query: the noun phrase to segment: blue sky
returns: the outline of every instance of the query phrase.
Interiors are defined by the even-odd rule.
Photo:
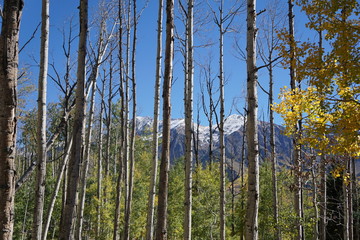
[[[157,1],[150,0],[139,21],[137,53],[137,66],[136,71],[138,91],[138,114],[144,116],[153,116],[153,99],[155,71]],[[226,104],[226,115],[237,112],[231,108],[233,102],[237,102],[237,107],[243,110],[246,93],[246,63],[235,57],[234,42],[235,37],[239,39],[244,51],[246,38],[245,25],[245,15],[243,11],[234,22],[234,26],[240,32],[226,34],[224,43],[225,71],[227,82],[225,88]],[[70,18],[74,17],[74,22],[78,23],[78,1],[72,0],[56,0],[50,2],[50,31],[49,62],[54,61],[61,72],[65,62],[62,51],[62,36],[60,30],[68,24]],[[200,34],[194,36],[195,45],[200,45],[204,43],[204,39],[211,39],[212,46],[205,48],[196,48],[195,53],[195,59],[197,63],[204,64],[209,55],[213,56],[213,69],[215,75],[218,61],[217,37],[216,28],[212,21],[208,24],[200,27]],[[20,47],[29,39],[40,20],[41,8],[41,1],[25,1],[20,38]],[[183,57],[177,52],[175,56],[174,82],[172,94],[172,118],[179,118],[183,117],[183,76],[181,62]],[[30,65],[32,82],[37,85],[37,66],[33,59],[38,59],[40,35],[38,31],[33,41],[23,50],[20,56],[20,66]],[[280,88],[289,83],[289,72],[278,67],[275,72],[275,101]],[[306,19],[299,11],[299,7],[296,7],[295,12],[296,16],[295,23],[297,38],[309,37],[304,29],[304,23]],[[259,88],[259,118],[267,120],[268,116],[267,107],[267,97]],[[49,78],[48,83],[48,102],[57,102],[60,92]],[[198,99],[200,82],[199,76],[200,67],[196,64],[194,82],[194,110]],[[268,82],[266,70],[260,70],[259,75],[259,81],[267,90]],[[90,20],[96,11],[98,1],[89,0],[90,12]],[[268,1],[260,0],[258,4],[257,11],[265,9]],[[288,1],[280,0],[281,6],[286,12]],[[36,105],[36,96],[29,101],[29,107]],[[73,45],[73,58],[76,58],[77,43]],[[201,122],[204,126],[207,122],[201,113]],[[144,6],[145,1],[139,0],[138,7]],[[282,124],[280,117],[276,115],[276,123]],[[230,6],[234,1],[226,1],[226,6]],[[207,6],[204,2],[198,1],[202,7]],[[287,19],[284,20],[287,27]],[[259,59],[258,65],[262,64]]]

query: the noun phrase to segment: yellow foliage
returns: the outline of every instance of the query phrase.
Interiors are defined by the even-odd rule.
[[[292,66],[296,72],[298,82],[307,81],[308,88],[290,90],[284,86],[279,97],[283,101],[273,106],[275,111],[282,115],[286,126],[286,134],[297,138],[299,143],[308,145],[321,153],[356,157],[360,156],[360,122],[358,118],[360,114],[360,62],[358,58],[360,51],[359,43],[360,39],[360,22],[357,17],[360,7],[358,2],[354,0],[336,1],[314,0],[298,0],[297,2],[307,14],[310,20],[306,27],[318,31],[322,31],[325,36],[325,40],[330,48],[325,49],[317,43],[307,42],[300,43],[290,39],[289,34],[284,30],[278,33],[283,44],[278,48],[285,60],[283,62],[284,67]],[[295,50],[296,60],[290,62],[291,57],[288,50],[290,43]],[[303,131],[300,135],[297,131],[297,124],[301,119]]]

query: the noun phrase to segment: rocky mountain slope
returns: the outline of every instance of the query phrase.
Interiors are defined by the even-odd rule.
[[[244,129],[244,118],[239,115],[231,115],[226,118],[224,125],[225,137],[226,160],[229,164],[233,159],[235,163],[235,167],[237,167],[241,161]],[[185,127],[185,123],[184,119],[173,119],[171,122],[171,150],[170,155],[172,161],[183,156],[185,152],[184,144],[185,138],[184,131]],[[275,128],[275,139],[277,151],[277,156],[280,164],[287,164],[290,162],[291,142],[289,138],[281,134],[283,127],[276,125]],[[205,164],[209,159],[209,153],[210,131],[209,127],[201,125],[194,124],[194,129],[195,139],[198,135],[199,147],[199,159]],[[259,121],[259,139],[260,161],[264,161],[269,154],[270,148],[270,142],[269,138],[270,134],[270,123]],[[137,117],[137,134],[144,136],[149,136],[151,133],[153,119],[149,117]],[[213,149],[215,161],[217,156],[219,155],[219,130],[214,123],[213,136]],[[160,131],[162,126],[160,121]]]

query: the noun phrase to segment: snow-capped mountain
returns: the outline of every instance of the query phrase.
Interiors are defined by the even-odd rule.
[[[224,125],[226,160],[229,167],[233,159],[234,160],[235,171],[239,171],[243,153],[244,118],[239,115],[230,115],[225,120]],[[172,161],[185,155],[185,145],[184,147],[185,137],[184,133],[185,129],[185,123],[184,119],[173,119],[171,122],[171,132],[170,155],[171,161]],[[275,140],[277,160],[280,165],[284,165],[291,166],[290,155],[291,157],[291,139],[281,133],[285,128],[279,125],[275,125]],[[194,124],[194,132],[195,136],[198,136],[199,146],[198,152],[200,161],[204,163],[208,162],[209,158],[210,128],[206,126]],[[264,161],[270,154],[270,125],[268,122],[258,121],[258,127],[259,131],[258,134],[260,158],[260,161]],[[151,117],[142,117],[138,116],[136,120],[136,128],[137,134],[146,137],[146,139],[151,139],[151,135],[153,120]],[[213,124],[213,151],[214,160],[215,162],[219,155],[219,132],[215,121]],[[357,161],[356,168],[356,172],[359,172],[360,166],[359,161]],[[160,120],[160,127],[159,136],[161,137],[162,124]],[[246,145],[244,155],[246,164]],[[197,135],[197,129],[199,133]]]
[[[237,162],[241,161],[242,150],[243,142],[244,122],[243,116],[234,114],[227,117],[224,123],[225,147],[227,161],[234,160]],[[172,161],[183,156],[185,152],[184,141],[185,143],[185,123],[184,119],[173,119],[171,122],[171,141],[170,145],[171,150],[170,155]],[[289,138],[281,134],[283,127],[276,125],[275,128],[275,139],[277,150],[277,155],[280,163],[286,164],[289,160],[291,146],[291,142]],[[196,137],[198,130],[199,150],[199,158],[202,162],[206,162],[209,158],[210,127],[201,125],[199,126],[194,122],[194,130]],[[270,123],[259,121],[259,139],[260,159],[264,159],[269,154],[270,144]],[[149,117],[137,117],[136,126],[137,134],[144,136],[150,135],[152,129],[153,119]],[[219,150],[219,145],[218,141],[219,137],[219,132],[216,124],[213,123],[213,145],[214,157],[218,156]],[[160,121],[160,126],[159,136],[161,137],[162,122]]]

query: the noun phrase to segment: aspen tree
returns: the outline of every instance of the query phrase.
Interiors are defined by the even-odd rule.
[[[136,92],[136,76],[135,72],[136,58],[136,51],[137,29],[137,21],[138,21],[137,17],[136,0],[133,0],[133,36],[132,49],[131,60],[131,64],[132,96],[132,119],[130,137],[130,141],[129,164],[129,177],[128,194],[126,203],[125,214],[125,222],[124,239],[126,240],[130,239],[130,232],[132,200],[133,194],[134,181],[135,161],[135,143],[136,117],[137,99]],[[127,46],[128,48],[131,46]],[[130,15],[127,16],[130,17]]]
[[[259,193],[259,156],[258,135],[257,114],[258,108],[257,85],[257,80],[256,53],[256,31],[257,33],[256,24],[256,0],[247,0],[247,78],[247,104],[248,106],[246,131],[248,151],[248,194],[246,214],[246,240],[254,240],[258,239],[258,221]]]
[[[270,137],[270,157],[272,169],[272,181],[273,211],[273,215],[276,231],[276,239],[281,240],[281,230],[279,224],[279,203],[278,198],[277,175],[277,159],[275,139],[274,111],[272,108],[274,101],[274,92],[273,88],[274,84],[274,67],[277,65],[279,57],[276,57],[276,49],[278,48],[280,40],[276,33],[277,29],[278,31],[283,20],[281,11],[276,7],[280,3],[277,1],[273,1],[269,3],[267,11],[268,13],[267,17],[263,20],[265,24],[263,33],[264,37],[264,44],[259,45],[262,47],[264,45],[267,47],[266,52],[260,48],[260,56],[265,65],[268,72],[269,82],[269,88],[268,92],[263,89],[268,96],[269,104],[268,111],[269,109]]]
[[[185,100],[185,187],[185,199],[184,206],[185,204],[184,227],[184,239],[191,239],[192,213],[192,173],[193,147],[192,140],[193,124],[193,81],[194,69],[193,62],[194,64],[193,55],[193,16],[194,0],[188,0],[187,20],[186,29],[186,47],[187,45],[186,54],[186,65],[185,94],[184,98]]]
[[[67,190],[68,189],[65,206],[64,213],[62,217],[62,224],[60,227],[60,240],[69,240],[73,238],[73,234],[72,229],[75,223],[76,218],[77,194],[80,175],[80,164],[82,160],[84,135],[85,129],[84,125],[85,113],[85,69],[86,47],[87,36],[88,14],[88,0],[80,0],[80,12],[79,16],[80,24],[80,32],[78,56],[77,82],[76,97],[76,108],[73,129],[73,144],[71,152],[71,156],[69,162],[68,178],[69,178]]]
[[[220,160],[220,220],[220,239],[223,240],[226,238],[226,213],[225,209],[226,203],[225,184],[226,178],[226,167],[225,144],[224,126],[225,118],[225,105],[224,101],[225,96],[224,85],[225,85],[224,62],[224,35],[228,30],[236,15],[241,7],[236,4],[231,7],[230,11],[226,14],[224,14],[224,0],[220,0],[219,13],[218,17],[213,9],[214,21],[218,28],[219,34],[219,88],[220,94],[219,98],[220,108],[220,115],[219,119],[216,117],[219,130]],[[224,26],[225,22],[227,24]]]
[[[168,180],[170,156],[170,130],[171,108],[171,89],[173,74],[174,41],[174,0],[166,0],[166,32],[165,55],[165,64],[163,91],[163,118],[162,141],[161,164],[160,163],[159,182],[158,209],[157,216],[156,239],[161,240],[167,239],[167,213],[168,191]]]
[[[96,235],[97,239],[100,235],[101,227],[101,213],[103,206],[103,189],[102,185],[103,179],[103,129],[103,117],[105,105],[104,99],[106,74],[104,72],[104,75],[102,79],[101,78],[102,84],[100,94],[101,99],[100,100],[99,124],[99,137],[98,141],[99,147],[97,156],[98,160],[97,179],[97,195],[98,201],[97,212],[96,231]]]
[[[67,146],[62,164],[59,170],[56,182],[54,189],[47,212],[46,216],[47,216],[43,229],[42,240],[44,240],[48,239],[47,237],[52,215],[55,205],[56,199],[58,195],[61,185],[61,180],[63,179],[66,167],[69,159],[71,147],[72,147],[72,139],[70,139],[70,141]]]
[[[46,152],[46,112],[47,79],[48,65],[48,56],[49,34],[49,0],[42,0],[42,17],[41,35],[40,58],[40,68],[38,86],[38,105],[37,140],[37,154],[38,160],[36,180],[35,205],[33,219],[32,239],[36,240],[42,238],[43,211],[44,211],[45,186],[46,172]]]
[[[282,115],[286,123],[286,131],[288,135],[296,137],[298,132],[297,123],[302,119],[302,133],[299,139],[300,143],[314,148],[321,157],[321,185],[322,192],[320,210],[320,239],[326,238],[326,199],[325,180],[326,164],[329,159],[326,155],[335,156],[343,160],[342,174],[334,174],[338,177],[342,176],[344,184],[344,222],[344,234],[346,238],[351,238],[351,213],[347,210],[351,209],[351,198],[347,184],[351,168],[347,160],[359,154],[359,140],[358,136],[359,122],[355,117],[359,111],[358,92],[359,64],[357,60],[359,53],[357,46],[359,42],[360,36],[357,26],[359,21],[352,18],[358,15],[359,5],[357,1],[350,0],[341,2],[323,1],[303,1],[298,2],[309,17],[307,27],[319,32],[323,31],[325,35],[323,39],[319,38],[319,44],[313,43],[309,41],[298,44],[293,43],[297,55],[295,59],[286,51],[284,45],[282,49],[287,65],[292,64],[296,66],[298,80],[308,80],[309,87],[305,89],[288,90],[284,89],[282,94],[283,100],[275,109]],[[322,47],[321,41],[326,41],[327,49]],[[283,37],[286,43],[288,37]],[[336,167],[333,171],[339,171]]]
[[[300,136],[300,120],[295,127],[295,135],[293,138],[293,156],[292,156],[294,167],[294,201],[295,211],[297,219],[296,218],[297,239],[299,240],[303,239],[304,230],[302,223],[303,216],[302,189],[302,182],[301,151],[301,147],[298,141]],[[297,88],[296,64],[295,40],[294,33],[294,24],[293,5],[293,0],[288,0],[288,10],[289,32],[289,41],[290,49],[289,47],[290,60],[290,64],[289,68],[290,72],[290,85],[292,90],[295,90]]]
[[[130,108],[129,104],[130,98],[130,58],[130,51],[131,29],[131,0],[128,0],[128,5],[126,11],[126,48],[125,52],[126,56],[126,60],[124,68],[125,94],[125,99],[124,97],[125,104],[124,109],[125,113],[124,120],[125,135],[124,137],[125,143],[124,147],[125,151],[124,156],[124,183],[125,181],[124,187],[125,193],[124,200],[125,218],[127,210],[129,197],[129,190],[130,162],[129,157],[130,159],[130,125],[129,114]]]
[[[122,53],[123,55],[122,47],[123,43],[122,39],[123,31],[123,19],[122,12],[123,10],[122,5],[122,1],[118,0],[118,16],[119,20],[118,41],[118,46],[119,66],[120,64],[119,71],[119,79],[120,77],[119,89],[121,105],[122,110],[120,116],[120,121],[121,137],[119,151],[120,151],[118,160],[119,166],[119,172],[117,178],[116,195],[115,210],[114,223],[113,236],[113,240],[119,240],[119,235],[118,230],[119,232],[120,210],[121,197],[122,189],[122,183],[124,172],[125,156],[126,158],[125,147],[126,135],[125,130],[126,132],[125,121],[125,101],[126,101],[125,97],[124,74],[122,60]]]
[[[219,138],[220,144],[220,239],[225,240],[226,236],[225,219],[225,208],[226,204],[225,185],[225,164],[226,159],[225,152],[224,126],[225,111],[224,100],[224,83],[223,56],[223,40],[224,36],[223,21],[223,7],[224,1],[222,0],[220,1],[219,16],[218,26],[219,28],[219,71],[220,93],[220,121],[219,130],[220,134]]]
[[[158,5],[157,35],[156,65],[155,84],[154,91],[155,89],[154,100],[154,110],[153,125],[152,127],[153,131],[152,136],[152,158],[151,179],[149,192],[148,203],[147,217],[146,236],[146,240],[153,240],[154,224],[154,208],[156,192],[156,180],[158,169],[158,154],[159,136],[158,138],[159,130],[159,117],[160,95],[161,72],[162,48],[162,37],[163,9],[163,0],[159,0]]]
[[[103,10],[101,20],[100,26],[99,37],[97,44],[97,49],[94,58],[94,62],[91,67],[91,71],[89,79],[91,86],[91,90],[90,105],[85,142],[84,158],[81,171],[79,205],[75,236],[75,239],[82,239],[82,232],[84,213],[85,200],[86,188],[87,184],[86,183],[87,178],[90,159],[90,146],[92,139],[92,133],[94,117],[95,106],[96,82],[98,76],[99,68],[102,62],[108,46],[112,34],[112,30],[107,37],[105,36],[106,30],[107,10]]]
[[[0,59],[2,59],[0,66],[0,140],[0,215],[0,238],[6,240],[11,240],[13,235],[14,215],[15,182],[15,178],[16,124],[16,118],[17,94],[16,90],[18,67],[18,49],[19,27],[24,3],[23,0],[4,0],[2,14],[2,25],[0,39]]]

